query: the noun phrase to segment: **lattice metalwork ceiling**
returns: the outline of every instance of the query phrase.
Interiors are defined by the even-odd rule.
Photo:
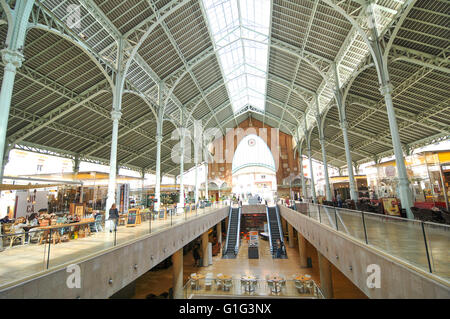
[[[168,174],[177,174],[179,166],[171,161],[171,149],[178,141],[170,139],[172,132],[179,123],[182,108],[187,115],[185,126],[192,127],[194,120],[201,120],[203,127],[218,127],[223,133],[226,128],[237,126],[250,115],[301,140],[305,116],[308,130],[312,130],[313,157],[321,161],[321,152],[315,118],[315,95],[319,96],[319,112],[326,116],[326,147],[329,165],[341,167],[346,165],[338,112],[335,104],[333,62],[338,66],[340,85],[344,93],[349,129],[349,139],[353,159],[360,163],[392,154],[392,144],[384,102],[379,91],[378,77],[366,44],[351,18],[365,31],[367,26],[363,1],[349,0],[274,0],[270,1],[242,0],[36,0],[31,17],[24,50],[25,60],[16,77],[7,134],[8,142],[15,147],[107,164],[109,159],[112,122],[110,116],[114,78],[119,68],[127,66],[119,131],[118,162],[120,166],[138,170],[154,171],[156,155],[156,115],[161,100],[166,102],[164,118],[162,156],[162,172]],[[393,98],[402,143],[413,148],[450,136],[450,77],[449,64],[450,34],[450,2],[443,0],[377,0],[376,4],[378,33],[387,52],[389,72],[394,89]],[[80,9],[80,27],[70,26],[70,5]],[[0,40],[5,41],[8,26],[5,12],[1,6]],[[118,61],[121,48],[125,51],[123,66]]]

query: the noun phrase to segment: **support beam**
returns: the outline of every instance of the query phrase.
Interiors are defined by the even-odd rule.
[[[323,294],[326,299],[331,299],[334,297],[333,288],[332,272],[331,268],[331,264],[329,260],[325,257],[318,251],[317,251],[319,267],[320,279],[320,287]]]
[[[182,299],[184,298],[183,291],[183,248],[182,248],[178,250],[172,255],[173,279],[173,298],[176,299]]]
[[[222,249],[222,221],[221,221],[216,225],[217,239],[219,244]]]
[[[201,239],[202,254],[203,262],[203,266],[205,267],[209,266],[208,253],[208,242],[209,244],[208,230],[202,234]]]
[[[341,123],[342,136],[344,140],[345,152],[348,170],[349,181],[350,195],[352,200],[357,201],[358,199],[358,194],[356,191],[356,185],[354,177],[353,168],[352,163],[353,163],[351,155],[350,148],[347,131],[348,127],[346,116],[345,107],[340,86],[339,79],[338,70],[336,65],[334,65],[335,71],[335,97],[339,112],[340,123]]]
[[[298,241],[299,249],[299,253],[300,267],[303,268],[308,268],[307,259],[306,240],[300,232],[297,232]]]
[[[21,67],[24,59],[23,52],[23,48],[25,43],[26,29],[28,24],[28,20],[34,3],[32,0],[24,0],[16,3],[14,8],[11,12],[10,19],[11,19],[7,34],[5,47],[1,52],[3,63],[5,64],[0,94],[0,168],[3,172],[4,166],[4,158],[9,148],[6,141],[7,130],[11,100],[13,92],[14,82],[17,69]],[[3,174],[0,174],[0,183],[2,182]],[[10,8],[5,8],[9,10]]]
[[[414,219],[411,209],[413,205],[412,195],[410,187],[410,183],[408,177],[405,164],[405,160],[403,154],[402,145],[399,134],[395,111],[392,98],[393,87],[390,81],[388,68],[386,59],[383,58],[383,52],[379,42],[374,40],[371,44],[374,54],[374,61],[377,66],[377,71],[380,84],[380,91],[385,101],[394,152],[397,170],[397,175],[399,183],[399,195],[402,207],[406,212],[408,218]],[[376,21],[375,14],[373,11],[373,4],[367,5],[367,18],[372,21]],[[378,32],[375,24],[371,26],[370,30],[373,38],[378,40]]]
[[[288,231],[288,238],[289,236],[288,247],[290,248],[294,248],[294,230],[291,224],[289,224],[286,220]]]

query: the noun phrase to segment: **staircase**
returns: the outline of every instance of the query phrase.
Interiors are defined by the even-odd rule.
[[[282,235],[281,226],[277,206],[273,207],[267,207],[267,215],[268,225],[270,237],[270,247],[273,258],[276,258],[277,240],[280,240],[284,245],[284,239]],[[281,255],[282,260],[287,258],[286,250],[284,249]]]
[[[240,208],[230,208],[229,222],[227,236],[226,246],[223,252],[223,259],[232,259],[236,258],[238,252],[239,244],[240,220]]]

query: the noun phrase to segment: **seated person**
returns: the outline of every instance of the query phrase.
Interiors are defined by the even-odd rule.
[[[19,217],[14,223],[12,227],[13,230],[15,234],[19,233],[24,232],[23,227],[26,226],[27,226],[25,222],[25,218],[23,217]]]
[[[13,221],[9,219],[9,217],[7,214],[4,218],[0,219],[0,223],[13,223]]]
[[[30,221],[29,219],[29,225],[32,226],[37,226],[39,225],[39,221],[37,215],[35,215],[34,218],[33,217]]]

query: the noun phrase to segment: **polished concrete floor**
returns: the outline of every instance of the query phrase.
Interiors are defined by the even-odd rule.
[[[268,275],[275,273],[282,275],[288,280],[293,278],[301,274],[310,274],[313,280],[320,286],[320,282],[317,259],[317,253],[315,249],[312,245],[307,244],[307,254],[312,258],[312,268],[300,268],[299,260],[298,246],[296,242],[295,248],[286,247],[289,259],[273,259],[270,254],[268,242],[260,241],[259,259],[248,259],[247,244],[243,241],[236,259],[222,259],[220,255],[213,257],[213,264],[207,267],[193,267],[194,262],[191,251],[184,256],[184,283],[187,282],[191,273],[204,274],[213,273],[213,277],[220,273],[231,276],[238,282],[241,276],[246,274],[253,275],[257,275],[263,279]],[[172,267],[161,270],[148,272],[136,280],[135,299],[145,298],[149,294],[159,295],[168,291],[172,286]],[[332,265],[333,286],[335,298],[345,298],[354,299],[367,297],[336,268]],[[213,294],[218,295],[224,294],[223,290],[214,292],[208,291],[200,290],[195,293]],[[287,291],[287,294],[295,295],[295,291]],[[287,285],[287,290],[293,290],[292,286]]]
[[[9,248],[9,240],[4,240],[3,249],[0,253],[0,287],[7,284],[20,280],[46,270],[48,265],[49,269],[73,261],[86,257],[99,252],[99,251],[113,247],[115,242],[121,244],[133,240],[150,233],[150,224],[148,220],[134,227],[118,226],[116,235],[107,231],[93,233],[89,236],[55,244],[42,244],[34,243],[21,245],[19,240],[13,247]],[[152,233],[164,230],[172,225],[182,223],[188,218],[194,218],[213,211],[213,207],[196,212],[191,212],[187,216],[181,215],[159,220],[151,221],[151,231]]]

